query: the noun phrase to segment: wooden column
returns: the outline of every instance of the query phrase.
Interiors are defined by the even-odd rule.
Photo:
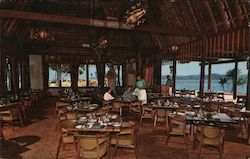
[[[204,87],[205,73],[205,44],[204,46],[205,36],[203,39],[203,46],[202,53],[201,51],[202,57],[200,67],[201,68],[200,71],[200,83],[199,94],[200,98],[203,98],[204,94]]]
[[[235,64],[234,73],[233,88],[233,98],[236,99],[237,93],[237,84],[238,70],[238,62],[236,59]]]
[[[250,110],[250,57],[248,57],[247,65],[248,67],[247,66],[248,70],[248,74],[247,87],[246,101],[245,105],[246,105],[247,110]]]
[[[174,60],[173,63],[173,78],[172,76],[173,84],[173,93],[175,93],[176,87],[176,68],[177,64],[176,66],[176,60]]]
[[[5,56],[3,52],[1,50],[0,52],[0,84],[1,82],[0,89],[0,97],[2,97],[6,95],[6,81],[5,66],[6,68],[5,60]]]
[[[73,90],[73,91],[77,91],[77,87],[78,83],[77,85],[78,81],[78,69],[79,65],[75,63],[72,62],[70,65],[71,79],[71,83],[72,81],[71,86]]]
[[[153,75],[154,75],[153,80],[154,84],[159,85],[161,85],[161,66],[158,62],[154,64],[154,68]]]
[[[18,92],[18,81],[19,83],[18,77],[17,62],[17,61],[16,57],[15,57],[11,59],[11,82],[12,92],[13,94],[17,94]]]
[[[30,89],[30,76],[29,61],[29,56],[25,56],[24,59],[23,64],[23,68],[22,66],[23,70],[22,73],[23,71],[23,76],[22,76],[24,80],[22,81],[24,82],[23,85],[24,90],[26,90]]]
[[[137,72],[137,73],[142,74],[142,59],[141,54],[142,53],[138,52],[137,61],[137,66],[136,64]]]
[[[212,76],[211,71],[212,66],[210,61],[209,60],[208,71],[208,89],[210,92],[211,88],[211,80]]]
[[[48,64],[44,55],[43,55],[42,59],[43,67],[43,89],[47,91],[48,89],[48,85],[49,79],[48,81],[49,77],[49,71]]]

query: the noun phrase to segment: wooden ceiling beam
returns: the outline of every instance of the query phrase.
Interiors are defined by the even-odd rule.
[[[173,29],[164,27],[152,26],[141,26],[137,28],[133,29],[132,29],[127,25],[120,22],[115,21],[99,20],[88,18],[81,18],[69,16],[56,15],[39,13],[21,11],[13,10],[0,9],[0,17],[3,18],[12,18],[30,20],[40,21],[56,23],[79,25],[89,26],[102,28],[115,29],[129,30],[134,31],[132,30],[139,31],[150,32],[179,36],[203,36],[204,33],[199,32],[195,31],[192,31],[184,29],[183,30],[179,29]]]
[[[208,13],[211,20],[212,26],[213,29],[216,34],[218,31],[218,29],[215,17],[211,8],[208,1],[204,0],[205,1],[202,1]]]

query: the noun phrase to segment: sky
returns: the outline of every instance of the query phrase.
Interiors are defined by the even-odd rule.
[[[177,76],[195,75],[199,75],[200,73],[200,69],[199,62],[189,62],[191,63],[183,64],[177,63]],[[234,67],[234,63],[230,63],[228,64],[216,64],[212,65],[212,73],[221,74],[226,74],[226,73],[229,69],[233,69]],[[247,74],[246,62],[240,62],[238,63],[238,67],[241,71],[241,74]],[[164,75],[170,74],[169,65],[165,65],[163,66],[162,67],[162,76],[166,76]],[[208,66],[206,66],[205,70],[205,74],[208,74]]]

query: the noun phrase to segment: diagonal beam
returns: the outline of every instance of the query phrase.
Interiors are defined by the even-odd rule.
[[[176,29],[172,29],[164,27],[154,26],[146,26],[133,29],[132,29],[127,25],[116,21],[100,20],[88,18],[81,18],[69,16],[55,15],[39,13],[21,11],[13,10],[0,9],[0,18],[12,18],[29,20],[40,21],[56,23],[60,23],[78,25],[90,26],[95,27],[111,29],[130,30],[142,31],[146,32],[150,32],[179,36],[200,36],[204,35],[200,32],[187,30]]]

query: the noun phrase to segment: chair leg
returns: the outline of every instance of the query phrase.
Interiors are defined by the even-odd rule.
[[[14,131],[14,121],[12,119],[11,122],[12,131]]]
[[[170,136],[170,135],[168,134],[166,139],[166,143],[165,143],[167,146]]]
[[[21,124],[22,128],[23,127],[23,123],[21,114],[20,113],[19,111],[19,120]]]
[[[188,139],[186,134],[185,133],[184,138],[185,142],[187,150],[188,150]]]
[[[198,158],[200,158],[202,150],[202,147],[201,142],[200,140],[199,145]]]
[[[154,126],[156,126],[157,120],[157,115],[155,115],[154,120]]]

